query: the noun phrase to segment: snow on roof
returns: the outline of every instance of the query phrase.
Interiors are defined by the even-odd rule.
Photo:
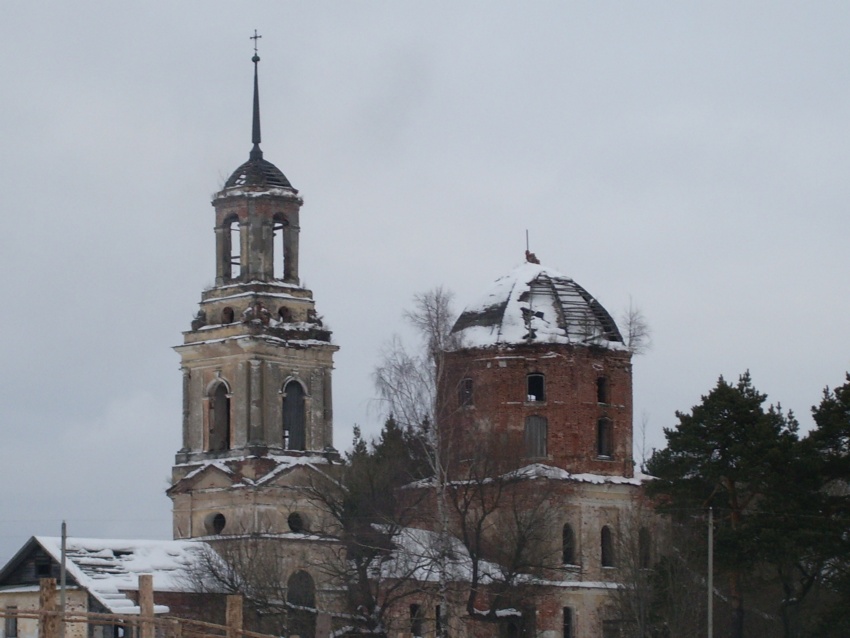
[[[66,568],[70,576],[112,613],[139,614],[141,609],[124,592],[138,591],[138,577],[142,574],[151,574],[153,578],[153,588],[155,592],[179,592],[188,590],[192,581],[191,564],[202,552],[210,551],[207,544],[194,541],[122,540],[70,537],[66,539]],[[61,539],[57,537],[36,536],[35,539],[54,560],[61,562]],[[156,605],[155,613],[165,613],[169,611],[166,606]]]
[[[644,482],[654,477],[635,471],[635,476],[631,478],[615,475],[604,475],[588,473],[573,474],[566,470],[545,464],[535,463],[518,469],[510,474],[520,478],[535,479],[539,478],[599,484],[617,484],[640,485]]]
[[[452,332],[460,337],[461,347],[485,347],[503,344],[556,343],[566,344],[595,345],[612,349],[626,349],[621,335],[612,317],[595,298],[570,278],[554,270],[538,264],[525,262],[510,273],[498,279],[482,298],[466,307],[454,325]]]

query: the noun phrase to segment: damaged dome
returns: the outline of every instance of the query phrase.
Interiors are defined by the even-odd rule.
[[[534,263],[524,263],[509,274],[498,279],[488,293],[477,302],[466,307],[454,325],[452,333],[460,338],[461,347],[484,347],[504,344],[508,345],[542,343],[555,343],[598,346],[616,349],[625,349],[624,340],[613,318],[598,301],[572,279],[547,267]]]

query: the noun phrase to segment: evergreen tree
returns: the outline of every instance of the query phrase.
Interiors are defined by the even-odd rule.
[[[650,484],[650,492],[660,498],[662,503],[673,512],[693,514],[713,507],[717,524],[715,558],[718,570],[728,576],[728,598],[731,616],[730,637],[741,638],[744,630],[743,580],[747,571],[765,559],[758,515],[760,503],[773,492],[777,475],[787,463],[797,441],[797,424],[791,414],[785,415],[779,407],[763,408],[766,396],[755,389],[747,371],[733,387],[721,377],[714,388],[689,414],[676,412],[679,423],[674,429],[665,428],[667,448],[654,453],[648,464],[648,471],[659,479]]]

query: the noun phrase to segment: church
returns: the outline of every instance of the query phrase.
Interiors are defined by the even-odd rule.
[[[619,635],[615,597],[633,571],[650,567],[662,542],[659,526],[644,503],[641,485],[647,478],[635,472],[632,454],[632,355],[611,315],[588,291],[527,253],[525,261],[464,309],[453,327],[453,348],[441,353],[436,408],[444,497],[423,498],[423,515],[397,534],[395,552],[425,555],[431,539],[451,534],[450,569],[437,578],[433,572],[413,574],[409,592],[386,614],[385,633],[394,636],[542,636],[546,638],[609,638]],[[255,51],[252,144],[249,155],[214,196],[215,285],[202,292],[199,309],[179,346],[183,391],[181,448],[176,452],[168,495],[173,504],[173,539],[156,551],[172,552],[172,569],[190,570],[196,547],[212,548],[226,560],[253,538],[274,547],[280,597],[292,612],[280,633],[308,638],[353,633],[351,600],[329,564],[344,559],[333,540],[334,518],[311,493],[317,479],[332,480],[343,461],[333,442],[333,357],[339,347],[320,318],[312,292],[303,286],[298,264],[301,196],[280,169],[264,158],[261,146],[258,58]],[[55,538],[27,544],[0,572],[0,608],[31,606],[37,577],[56,573]],[[540,516],[533,531],[542,558],[533,575],[517,565],[510,596],[498,591],[505,565],[475,559],[481,546],[509,545],[508,518],[528,520],[532,509]],[[439,498],[456,499],[473,484],[474,473],[482,501],[493,502],[494,486],[505,485],[504,499],[472,546],[461,532],[464,512],[444,515],[442,530],[431,514]],[[74,586],[89,593],[89,609],[105,608],[80,575]],[[99,552],[96,541],[67,540],[85,555]],[[476,581],[476,597],[470,600],[468,581],[479,567],[490,575]],[[26,632],[8,625],[0,638],[27,638]],[[123,549],[103,540],[120,570]],[[434,483],[412,486],[409,493],[434,491]],[[189,578],[171,588],[190,591]],[[125,546],[143,547],[144,541],[125,541]]]

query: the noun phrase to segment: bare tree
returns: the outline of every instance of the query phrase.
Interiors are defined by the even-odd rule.
[[[627,348],[635,355],[645,354],[651,347],[651,342],[652,332],[648,322],[639,307],[633,304],[630,299],[629,307],[622,313],[621,322],[625,330],[624,338]]]

